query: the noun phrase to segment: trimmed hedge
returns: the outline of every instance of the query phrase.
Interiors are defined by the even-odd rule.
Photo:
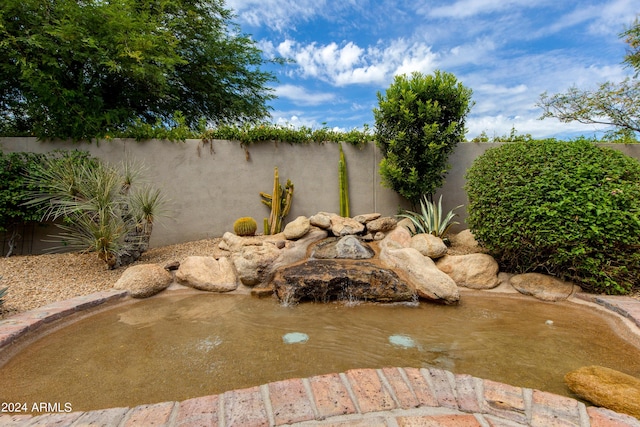
[[[586,290],[611,294],[627,294],[640,280],[640,163],[616,150],[600,147],[587,142],[545,141],[511,143],[489,150],[476,160],[466,175],[466,189],[469,199],[467,223],[479,242],[489,249],[505,271],[517,273],[534,271],[550,274],[577,284]]]

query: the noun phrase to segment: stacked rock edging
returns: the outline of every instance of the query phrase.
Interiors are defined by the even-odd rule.
[[[229,232],[223,234],[219,247],[222,253],[212,257],[191,257],[164,267],[167,275],[159,274],[160,267],[154,266],[155,277],[139,265],[137,270],[127,271],[117,285],[118,289],[126,289],[134,297],[146,297],[165,289],[168,275],[180,285],[213,292],[242,292],[262,296],[275,294],[278,298],[296,296],[291,302],[307,299],[330,299],[339,295],[362,295],[362,299],[374,301],[393,301],[420,299],[448,304],[458,303],[461,288],[489,290],[499,286],[546,301],[564,300],[576,292],[577,286],[552,277],[539,274],[508,275],[499,272],[498,263],[480,247],[468,229],[450,237],[452,242],[448,247],[441,238],[428,234],[414,234],[409,222],[373,213],[358,215],[352,218],[342,217],[334,213],[319,212],[311,217],[300,216],[286,225],[281,233],[272,235],[241,237]],[[387,271],[392,271],[398,279],[397,286],[382,286],[383,281],[375,279],[381,285],[359,292],[355,287],[361,286],[367,274],[373,278],[390,277]],[[292,289],[292,281],[285,278],[294,276],[305,292]],[[351,280],[355,264],[361,264],[358,268],[358,280]],[[295,265],[298,271],[305,271],[308,279],[293,271]],[[314,266],[320,269],[320,274],[309,274]],[[395,288],[399,296],[390,297],[389,292]],[[139,289],[143,282],[148,282],[148,289]],[[331,266],[335,267],[335,276],[330,275]],[[413,293],[409,298],[405,289],[411,289]],[[314,285],[326,291],[312,290]]]

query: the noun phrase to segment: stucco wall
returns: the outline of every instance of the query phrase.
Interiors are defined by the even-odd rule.
[[[262,219],[268,216],[268,209],[260,201],[259,192],[272,193],[274,167],[278,166],[281,182],[291,179],[295,187],[292,209],[287,219],[291,220],[300,215],[310,216],[320,211],[339,212],[338,177],[339,147],[334,143],[301,145],[262,143],[249,147],[246,152],[237,142],[218,140],[206,145],[199,140],[176,142],[155,140],[142,142],[120,139],[95,144],[64,142],[41,142],[33,138],[0,138],[0,149],[6,152],[26,151],[43,153],[56,149],[79,149],[109,162],[118,163],[126,159],[143,162],[148,167],[147,176],[171,201],[171,217],[162,219],[154,229],[151,246],[159,246],[219,236],[232,229],[233,222],[240,216],[253,216],[262,230]],[[409,208],[408,204],[393,191],[381,186],[378,168],[381,156],[374,143],[360,149],[344,144],[344,148],[348,169],[351,215],[376,212],[386,215],[395,215],[400,207]],[[465,228],[467,198],[464,189],[464,175],[477,156],[500,144],[484,143],[460,143],[450,157],[451,169],[447,176],[445,184],[435,196],[443,195],[444,209],[449,210],[459,205],[465,205],[456,211],[460,224],[454,230]],[[614,148],[640,160],[640,145],[609,144]],[[41,247],[37,236],[32,247],[30,251],[38,253]],[[50,227],[39,231],[42,236],[53,231]]]
[[[33,138],[0,138],[0,149],[6,152],[25,151],[43,153],[54,149],[87,151],[94,156],[113,163],[118,163],[125,159],[144,162],[148,169],[147,176],[171,201],[171,217],[162,219],[153,231],[151,246],[158,246],[219,236],[232,229],[233,222],[240,216],[253,216],[262,230],[262,218],[268,217],[269,209],[261,203],[259,192],[272,193],[274,168],[278,166],[281,183],[291,180],[295,187],[292,208],[287,220],[291,220],[301,215],[310,216],[320,211],[339,212],[338,173],[339,146],[333,143],[301,145],[263,143],[252,146],[246,151],[236,142],[217,140],[205,145],[199,140],[189,140],[185,142],[113,140],[96,144],[64,142],[41,142]],[[348,170],[351,215],[378,211],[384,215],[394,215],[400,206],[407,207],[404,201],[392,190],[382,187],[377,169],[381,156],[373,143],[361,149],[343,144]]]

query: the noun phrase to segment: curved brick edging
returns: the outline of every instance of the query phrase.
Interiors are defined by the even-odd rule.
[[[4,320],[0,320],[0,351],[27,333],[35,331],[41,327],[52,322],[95,307],[122,299],[128,295],[127,291],[112,290],[94,293],[86,296],[77,297],[67,300],[58,302],[29,311],[17,314]]]
[[[180,402],[167,402],[137,406],[133,408],[113,408],[95,411],[45,414],[36,416],[0,414],[0,425],[21,427],[39,425],[74,426],[97,425],[112,426],[162,425],[170,427],[195,425],[230,426],[273,426],[286,424],[361,426],[367,425],[398,426],[433,425],[494,426],[535,426],[568,425],[583,427],[627,426],[640,427],[640,420],[602,408],[588,407],[574,399],[536,390],[522,388],[438,369],[396,368],[357,369],[338,374],[331,374],[302,379],[289,379],[256,387],[196,398]],[[25,334],[61,318],[126,297],[126,291],[105,291],[56,303],[0,321],[0,351]],[[578,294],[580,299],[596,303],[629,319],[640,327],[640,301],[625,297]]]
[[[574,426],[582,427],[627,426],[640,426],[635,418],[600,408],[587,407],[577,400],[535,390],[511,386],[466,375],[458,375],[439,369],[385,368],[350,370],[344,373],[323,375],[304,379],[293,379],[270,383],[265,385],[177,402],[166,402],[139,406],[132,408],[114,408],[96,411],[25,416],[0,415],[0,424],[15,426],[40,425],[73,426],[99,425],[108,426],[229,426],[330,425],[352,426],[356,425],[405,426],[431,425],[436,426]]]

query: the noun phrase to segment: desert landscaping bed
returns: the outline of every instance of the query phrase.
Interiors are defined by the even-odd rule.
[[[18,313],[30,310],[58,301],[111,289],[126,267],[110,270],[97,257],[95,253],[76,253],[68,253],[4,257],[0,259],[0,288],[8,287],[4,305],[0,307],[0,320]],[[190,255],[219,257],[225,253],[218,246],[222,238],[212,238],[178,244],[152,248],[143,254],[135,264],[155,263],[161,265],[176,261],[180,261]],[[448,249],[449,255],[460,255],[478,251],[478,247],[472,248],[456,245]],[[630,296],[640,299],[640,289],[635,289]]]

